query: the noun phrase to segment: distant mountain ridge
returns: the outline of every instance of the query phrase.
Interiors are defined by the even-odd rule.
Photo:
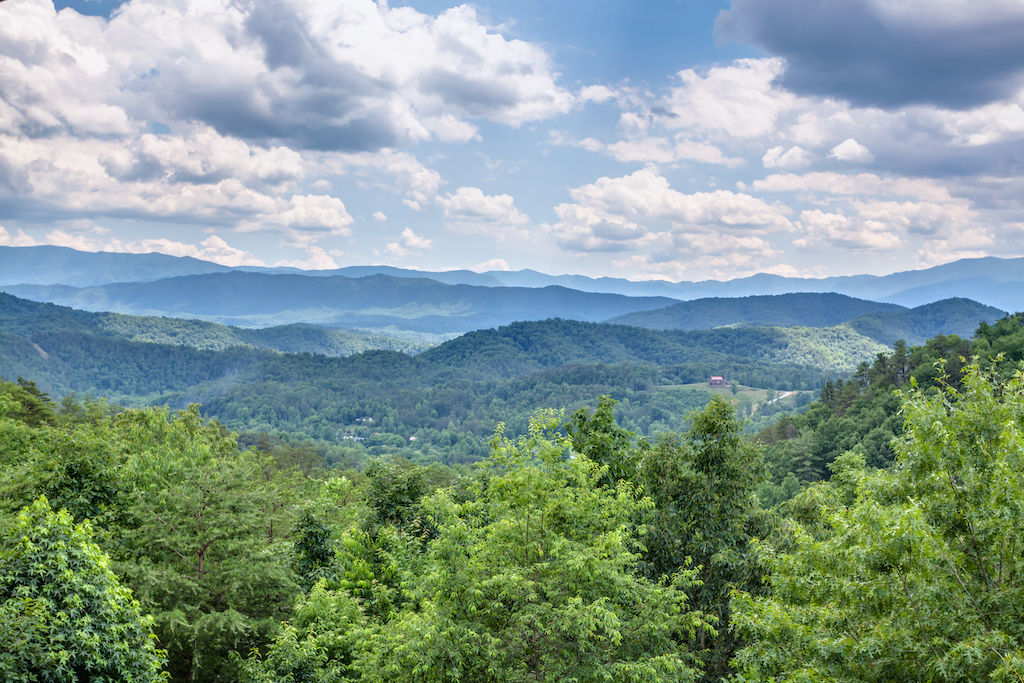
[[[836,325],[866,314],[904,310],[902,306],[859,299],[837,293],[790,293],[775,295],[765,295],[730,298],[716,297],[680,302],[660,309],[632,313],[614,318],[607,322],[656,329],[677,329],[686,330],[709,329],[725,325],[750,324],[822,327]]]
[[[123,282],[146,282],[175,276],[238,271],[277,274],[299,274],[311,277],[363,277],[382,274],[397,278],[427,278],[444,284],[495,287],[544,287],[554,285],[588,292],[640,296],[659,296],[685,300],[714,297],[739,297],[804,292],[832,292],[869,300],[916,306],[948,298],[962,297],[1012,312],[1024,310],[1024,258],[1003,258],[991,257],[964,259],[920,270],[910,270],[882,276],[858,275],[822,278],[791,278],[763,273],[726,281],[671,282],[662,280],[636,281],[610,277],[593,278],[579,275],[549,275],[532,270],[473,272],[465,269],[439,272],[383,266],[353,266],[321,271],[245,266],[233,268],[188,257],[175,257],[162,254],[131,254],[100,252],[83,252],[63,247],[39,246],[35,247],[0,247],[0,286],[28,284],[86,287]]]
[[[563,317],[595,322],[630,312],[662,307],[675,301],[664,297],[627,297],[622,295],[584,292],[557,286],[540,288],[451,285],[424,278],[415,279],[376,275],[358,278],[235,271],[168,278],[149,282],[119,283],[78,289],[62,285],[22,285],[2,287],[9,293],[27,299],[56,303],[81,310],[196,318],[245,327],[258,327],[303,322],[333,326],[378,329],[391,328],[437,334],[450,334],[507,324],[515,321]]]

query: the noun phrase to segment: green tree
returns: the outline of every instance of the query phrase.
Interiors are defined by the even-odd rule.
[[[437,681],[599,681],[659,681],[692,680],[697,674],[692,657],[682,645],[708,624],[688,606],[686,591],[693,586],[694,571],[685,569],[657,583],[635,574],[639,554],[633,543],[635,519],[644,503],[631,485],[623,481],[614,490],[600,485],[608,470],[583,455],[571,454],[569,439],[553,435],[558,418],[532,421],[529,436],[513,441],[495,437],[490,465],[498,470],[467,502],[459,503],[443,490],[424,503],[437,524],[438,536],[428,547],[424,573],[412,592],[419,609],[404,611],[376,632],[358,663],[366,680]]]
[[[704,409],[692,414],[689,428],[681,434],[665,434],[642,458],[640,480],[654,503],[646,518],[649,531],[644,537],[643,569],[648,576],[655,578],[671,574],[691,562],[699,568],[700,583],[691,594],[695,607],[714,616],[719,626],[717,638],[701,631],[695,646],[702,652],[708,677],[714,680],[724,673],[737,640],[729,628],[729,594],[732,589],[755,591],[760,588],[761,576],[750,543],[753,534],[763,522],[755,491],[763,476],[759,449],[741,435],[742,424],[732,406],[723,397],[715,396]]]
[[[234,436],[215,423],[204,422],[195,406],[172,415],[164,408],[124,412],[114,420],[130,453],[128,468],[136,484],[119,541],[117,555],[126,578],[145,607],[154,615],[161,645],[168,650],[170,671],[175,680],[232,680],[236,674],[228,656],[231,651],[244,651],[270,640],[289,611],[297,591],[289,564],[290,542],[278,533],[294,527],[290,505],[276,504],[288,492],[274,485],[272,461],[255,451],[238,452]]]
[[[40,498],[19,513],[15,527],[0,540],[0,678],[6,681],[53,681],[140,682],[165,680],[161,670],[165,654],[156,648],[152,617],[143,614],[139,604],[111,571],[109,559],[93,541],[89,523],[75,524],[67,511],[53,512],[45,498]]]
[[[571,439],[573,449],[578,453],[584,454],[596,463],[607,467],[605,483],[614,486],[618,480],[635,481],[639,466],[639,455],[646,446],[646,442],[639,439],[636,434],[619,426],[614,418],[614,407],[617,402],[608,395],[603,395],[598,398],[598,405],[592,412],[586,408],[582,408],[573,413],[566,423],[565,428]]]
[[[808,489],[791,502],[805,523],[793,523],[789,539],[761,549],[770,574],[771,594],[763,597],[741,592],[734,596],[734,624],[749,644],[735,658],[742,680],[808,681],[979,680],[1019,681],[1024,679],[1024,592],[1024,560],[1019,547],[1024,526],[1024,377],[1019,370],[1007,383],[995,382],[973,362],[964,373],[960,390],[912,391],[904,396],[905,433],[896,444],[897,463],[891,471],[865,468],[863,454],[856,449],[835,460],[832,481]]]

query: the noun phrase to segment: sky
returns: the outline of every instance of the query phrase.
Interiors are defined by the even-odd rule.
[[[436,0],[126,0],[6,0],[0,4],[0,246],[52,244],[93,251],[162,252],[224,263],[322,269],[375,263],[422,269],[518,270],[668,280],[728,279],[763,272],[802,277],[895,272],[976,256],[1024,256],[1024,2],[1009,0],[527,0],[454,5]]]

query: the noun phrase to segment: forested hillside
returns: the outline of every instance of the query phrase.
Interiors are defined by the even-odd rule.
[[[848,325],[859,333],[889,346],[901,340],[909,344],[922,344],[934,336],[954,334],[963,337],[971,337],[981,322],[993,323],[1006,315],[1005,311],[962,298],[950,298],[910,309],[866,314],[848,321]]]
[[[824,294],[801,293],[770,296],[753,296],[733,299],[713,298],[676,303],[664,308],[627,314],[608,321],[653,329],[707,329],[720,326],[736,324],[823,327],[846,324],[858,333],[888,346],[901,339],[909,343],[919,343],[940,334],[972,335],[980,321],[993,322],[1005,316],[1005,311],[962,298],[947,299],[909,309],[894,305],[863,300],[832,293]]]
[[[393,350],[414,353],[429,347],[430,343],[413,341],[408,338],[369,333],[364,331],[324,327],[300,323],[257,329],[233,327],[205,321],[165,317],[136,316],[113,313],[92,313],[55,305],[31,301],[0,293],[0,330],[28,339],[37,334],[55,332],[77,332],[135,342],[147,342],[186,346],[201,350],[223,350],[235,347],[247,347],[293,353],[313,353],[330,356],[343,356],[373,349]]]
[[[899,306],[854,298],[836,293],[793,293],[787,294],[730,298],[706,298],[672,304],[664,308],[627,314],[613,319],[608,322],[655,329],[681,329],[685,330],[708,329],[725,325],[744,324],[767,324],[785,326],[825,327],[837,325],[859,316],[881,312],[893,312],[901,310]]]
[[[399,445],[427,460],[474,460],[486,454],[486,438],[497,422],[506,421],[515,434],[525,432],[530,412],[539,407],[578,407],[598,394],[611,394],[622,402],[623,418],[630,427],[646,433],[669,429],[674,418],[708,401],[707,382],[711,375],[725,375],[736,385],[783,391],[811,391],[885,349],[847,328],[752,328],[659,332],[621,326],[557,320],[523,323],[470,333],[413,357],[399,352],[364,352],[345,358],[274,353],[253,347],[281,348],[288,339],[316,350],[340,341],[332,332],[305,325],[259,331],[231,328],[203,322],[89,313],[4,296],[0,296],[4,343],[0,353],[0,377],[33,377],[47,392],[88,394],[131,405],[165,402],[177,407],[200,401],[207,413],[240,430],[289,433],[330,443],[345,457],[360,458]],[[756,411],[752,393],[737,393],[745,417]],[[375,343],[375,338],[357,338],[364,343]]]
[[[914,348],[900,346],[859,367],[851,380],[830,383],[806,415],[749,438],[728,398],[718,397],[652,440],[620,425],[621,407],[606,396],[571,414],[540,412],[525,435],[513,438],[498,427],[485,462],[472,466],[419,466],[386,451],[355,469],[327,468],[306,447],[263,438],[259,450],[240,450],[235,435],[191,409],[119,409],[71,400],[54,403],[28,379],[0,386],[0,642],[19,644],[0,651],[0,678],[7,680],[134,680],[215,681],[439,681],[1018,680],[1024,673],[1023,601],[1016,586],[1024,561],[1015,549],[1024,514],[1024,318],[1016,315],[982,327],[972,341],[941,337]],[[780,458],[779,443],[826,441],[838,449],[812,461]],[[898,412],[893,438],[875,449],[866,422]],[[772,507],[771,493],[792,476],[804,481]],[[409,376],[427,361],[407,358],[392,374]]]
[[[891,352],[879,355],[874,362],[861,364],[849,379],[826,383],[819,400],[808,405],[802,414],[783,418],[758,436],[767,445],[766,458],[771,465],[773,485],[761,491],[766,499],[781,499],[795,492],[803,482],[820,480],[828,474],[831,463],[842,453],[854,448],[869,466],[886,468],[894,459],[893,439],[902,435],[904,418],[900,413],[901,402],[897,392],[911,385],[932,389],[945,384],[957,389],[965,360],[976,356],[1000,378],[1007,378],[1024,356],[1024,318],[1019,314],[999,320],[993,325],[982,323],[973,339],[963,339],[955,335],[933,337],[920,346],[910,347],[898,342]]]

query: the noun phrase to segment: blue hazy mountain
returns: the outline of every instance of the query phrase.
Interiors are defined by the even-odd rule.
[[[451,285],[424,278],[398,278],[381,274],[359,278],[234,271],[169,278],[150,282],[118,283],[82,288],[59,285],[9,285],[2,288],[10,294],[32,300],[49,302],[84,310],[203,319],[246,327],[258,327],[303,322],[342,327],[403,330],[437,334],[449,334],[501,325],[520,320],[540,320],[557,317],[596,322],[625,313],[662,307],[674,301],[663,297],[630,297],[614,294],[584,292],[557,286],[537,288]]]
[[[189,257],[176,257],[158,253],[140,254],[101,252],[84,252],[64,247],[50,246],[0,247],[0,285],[29,284],[51,285],[55,284],[82,287],[119,282],[146,282],[175,276],[230,271],[229,267]]]
[[[362,277],[382,274],[396,278],[428,278],[442,283],[495,287],[545,287],[554,285],[582,291],[637,296],[660,296],[683,300],[716,297],[738,297],[805,292],[835,292],[859,298],[916,306],[947,298],[962,297],[1010,311],[1024,310],[1024,258],[1006,259],[992,257],[965,259],[921,270],[911,270],[882,276],[860,275],[824,278],[792,278],[764,274],[724,281],[669,282],[664,280],[638,281],[608,277],[594,278],[578,275],[550,275],[531,270],[474,272],[465,269],[439,272],[372,265],[316,271],[246,266],[235,269],[187,257],[176,257],[159,254],[134,254],[82,252],[62,247],[42,246],[38,247],[0,247],[0,285],[38,284],[86,287],[122,282],[146,282],[170,277],[237,270],[260,273],[304,275],[310,277]]]

